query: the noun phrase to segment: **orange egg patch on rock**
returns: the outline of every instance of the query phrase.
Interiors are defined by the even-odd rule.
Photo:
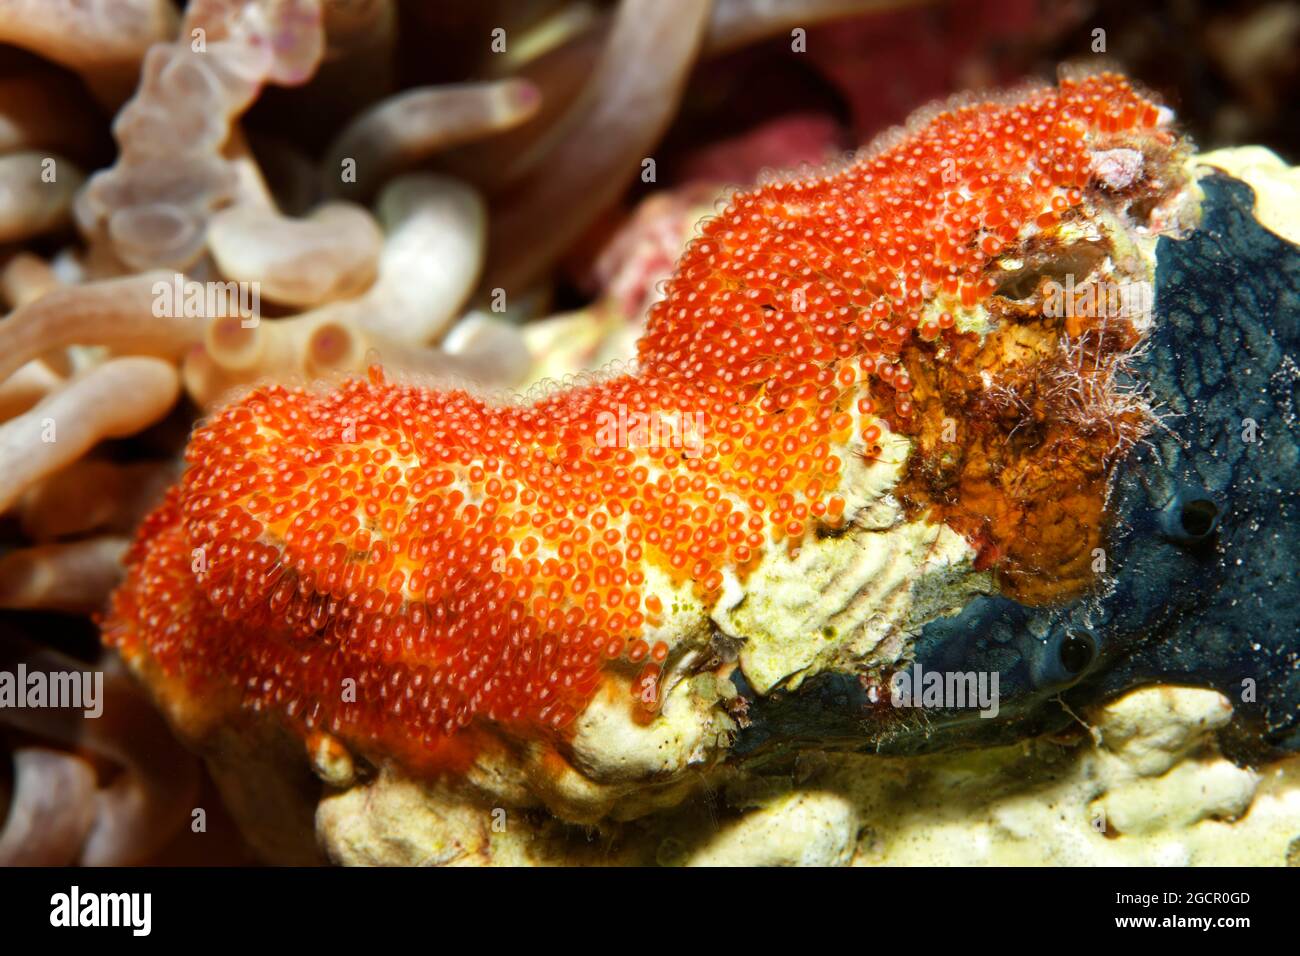
[[[103,633],[164,694],[187,694],[197,706],[261,711],[301,733],[325,730],[361,752],[418,769],[447,766],[472,728],[524,739],[562,740],[608,673],[627,680],[644,717],[656,713],[659,675],[675,661],[665,626],[676,600],[712,607],[729,579],[743,580],[767,556],[851,523],[845,476],[853,457],[871,457],[885,427],[914,441],[900,498],[967,537],[1012,596],[1039,603],[1089,587],[1090,545],[1100,538],[1109,465],[1147,427],[1141,403],[1115,384],[1137,339],[1131,325],[1042,312],[1053,263],[1080,260],[1075,227],[1100,215],[1136,222],[1179,184],[1167,172],[1179,147],[1160,110],[1117,75],[1102,75],[936,112],[849,164],[823,174],[772,182],[737,195],[684,252],[638,346],[638,370],[555,391],[529,404],[387,380],[382,372],[329,389],[258,387],[216,414],[192,436],[184,479],[140,532]],[[961,328],[976,311],[990,318],[984,333]]]

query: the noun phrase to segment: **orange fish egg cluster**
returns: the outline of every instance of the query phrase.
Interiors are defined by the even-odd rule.
[[[883,431],[912,414],[909,376],[897,359],[905,344],[956,335],[953,315],[994,293],[989,265],[1000,252],[1072,215],[1089,183],[1091,148],[1156,126],[1160,112],[1119,77],[1103,75],[939,113],[892,144],[833,172],[775,182],[736,195],[684,253],[639,345],[638,371],[555,392],[527,406],[385,380],[381,372],[328,391],[273,386],[256,389],[214,416],[192,437],[184,479],[140,532],[105,630],[108,640],[195,696],[273,713],[294,728],[331,731],[364,751],[417,762],[472,725],[492,724],[523,737],[565,732],[608,672],[624,674],[643,709],[655,710],[657,675],[672,648],[662,628],[678,598],[709,608],[730,576],[740,581],[766,555],[847,519],[843,477],[850,455],[870,456]]]

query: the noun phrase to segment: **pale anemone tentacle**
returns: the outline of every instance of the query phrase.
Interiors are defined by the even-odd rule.
[[[326,191],[338,195],[368,195],[395,171],[448,148],[516,127],[532,118],[541,102],[537,88],[526,80],[510,79],[408,90],[373,105],[350,122],[327,150],[321,166],[321,184]]]
[[[43,258],[26,252],[19,252],[0,269],[0,294],[11,307],[16,309],[29,304],[60,285],[60,281],[54,270]]]
[[[161,418],[172,407],[179,393],[179,381],[174,365],[159,359],[143,357],[113,359],[79,376],[23,414],[0,425],[0,512],[8,510],[25,490],[45,476],[73,462],[102,439],[132,434]]]
[[[94,823],[95,772],[85,760],[73,754],[43,747],[20,747],[12,753],[15,783],[7,817],[0,828],[0,866],[63,866],[76,864],[83,844]]]
[[[714,0],[711,17],[705,40],[705,55],[717,55],[800,28],[806,29],[823,22],[872,13],[881,13],[905,7],[927,5],[934,0],[792,0],[775,4],[769,0]]]
[[[624,0],[594,74],[580,97],[539,146],[531,167],[495,207],[489,231],[489,270],[484,287],[521,291],[545,270],[616,197],[640,169],[640,165],[673,116],[705,28],[709,5],[685,0]]]
[[[0,608],[52,610],[73,613],[92,613],[98,611],[122,577],[122,560],[129,543],[124,536],[105,536],[69,542],[46,544],[14,550],[0,558]]]
[[[23,497],[17,508],[18,519],[25,535],[34,542],[44,543],[94,532],[128,534],[161,497],[166,485],[179,472],[179,463],[168,461],[144,461],[124,463],[92,458],[78,461],[51,475],[31,488]]]
[[[254,283],[266,299],[293,307],[311,307],[360,293],[374,280],[382,241],[381,231],[368,211],[351,203],[325,203],[304,219],[292,219],[250,204],[233,206],[216,214],[209,223],[208,246],[223,276],[236,281]]]
[[[387,235],[379,266],[379,276],[359,314],[363,325],[381,339],[424,346],[435,341],[445,332],[469,296],[483,268],[486,248],[487,212],[478,193],[458,180],[431,174],[412,174],[392,180],[379,196],[376,208]]]
[[[69,222],[74,195],[84,181],[83,174],[71,161],[55,154],[36,151],[24,151],[0,157],[0,242],[22,241],[56,230]]]
[[[203,329],[203,349],[187,353],[182,368],[187,391],[200,405],[209,406],[239,386],[270,379],[304,381],[336,372],[355,372],[363,369],[372,348],[392,366],[435,375],[472,379],[488,384],[513,384],[521,373],[516,359],[525,349],[515,328],[501,323],[494,330],[493,351],[460,346],[455,356],[431,348],[452,325],[474,287],[483,264],[487,215],[482,201],[471,187],[445,176],[417,173],[396,177],[382,191],[375,205],[385,234],[375,281],[363,295],[329,303],[288,318],[252,322],[233,316],[217,318]]]
[[[57,348],[70,345],[103,345],[124,353],[175,358],[201,337],[206,319],[178,313],[174,292],[177,276],[163,272],[152,272],[126,277],[57,288],[18,308],[0,324],[0,382],[31,360]]]
[[[54,845],[44,848],[38,840],[34,846],[47,860],[56,853],[64,855],[57,862],[97,866],[137,864],[168,842],[188,819],[199,787],[197,761],[174,740],[166,725],[116,658],[107,655],[90,665],[17,637],[0,642],[0,662],[24,665],[29,673],[68,674],[91,680],[96,699],[79,702],[90,707],[7,708],[0,710],[0,720],[24,732],[72,750],[85,752],[108,761],[121,769],[101,787],[92,769],[89,780],[75,774],[65,762],[49,759],[31,769],[56,770],[72,789],[49,789],[50,777],[32,779],[38,790],[14,802],[21,815],[11,814],[0,847],[9,843],[8,827],[22,824],[25,814],[43,806],[63,818]],[[13,843],[23,845],[28,831],[14,830]],[[40,790],[58,799],[39,800]]]
[[[4,422],[28,410],[63,384],[65,378],[46,361],[38,359],[26,363],[0,383],[0,422]]]
[[[0,0],[0,41],[23,48],[78,72],[88,81],[88,86],[106,103],[120,102],[132,82],[141,59],[152,44],[165,41],[175,33],[178,18],[173,3],[165,0]]]
[[[317,0],[304,0],[252,8],[219,0],[207,0],[189,6],[178,42],[153,46],[145,57],[138,91],[113,123],[121,153],[115,166],[94,175],[78,199],[76,218],[91,243],[107,244],[124,265],[136,270],[162,266],[180,269],[191,267],[205,251],[208,219],[217,208],[235,198],[238,170],[221,154],[236,117],[249,107],[265,82],[291,86],[309,79],[323,52],[321,16]]]

